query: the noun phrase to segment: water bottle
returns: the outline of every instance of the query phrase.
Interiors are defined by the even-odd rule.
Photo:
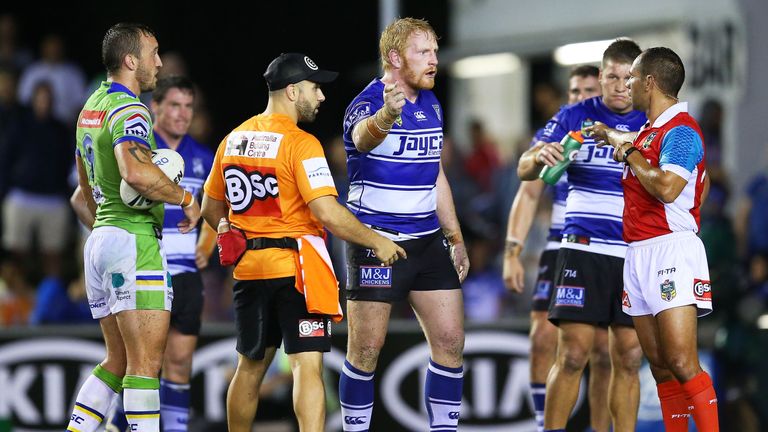
[[[560,143],[563,148],[563,153],[564,159],[553,166],[545,166],[538,177],[550,185],[554,185],[559,179],[570,164],[575,158],[580,148],[584,141],[581,131],[572,131],[563,137]]]
[[[217,233],[221,234],[230,231],[230,224],[228,220],[224,217],[222,217],[219,222],[217,228]]]

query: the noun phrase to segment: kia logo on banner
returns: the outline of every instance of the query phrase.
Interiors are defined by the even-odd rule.
[[[89,375],[97,363],[104,359],[105,352],[103,343],[73,338],[43,338],[5,344],[0,347],[0,412],[0,418],[15,418],[14,427],[30,432],[50,430],[51,426],[66,427],[76,395],[72,393],[73,388],[77,389]]]
[[[528,358],[529,342],[526,336],[502,332],[474,332],[467,334],[464,352],[465,379],[460,419],[461,430],[466,432],[495,431],[523,432],[535,429],[535,424],[528,406],[529,382],[529,362]],[[425,342],[402,353],[385,371],[381,382],[382,399],[387,410],[410,430],[422,430],[427,424],[423,399],[423,387],[427,360],[430,356],[428,346]],[[418,377],[418,402],[416,406],[405,401],[408,396],[403,394],[403,383],[410,377]]]
[[[459,427],[463,432],[528,432],[536,428],[529,397],[529,341],[527,335],[518,333],[486,330],[467,332],[464,353],[464,385]],[[383,415],[394,420],[405,430],[420,431],[428,429],[428,417],[424,407],[424,382],[427,363],[430,356],[428,345],[424,342],[404,347],[396,346],[394,334],[390,336],[382,352],[405,348],[390,361],[380,362],[376,372],[377,403],[374,407],[374,422]],[[325,367],[339,372],[344,362],[344,353],[335,349],[325,355]],[[343,420],[340,412],[328,413],[327,431],[340,431]],[[583,402],[583,385],[575,409],[577,411]]]

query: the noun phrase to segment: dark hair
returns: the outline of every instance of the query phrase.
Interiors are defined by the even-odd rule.
[[[599,75],[599,68],[595,66],[589,65],[580,65],[572,68],[569,74],[569,78],[576,76],[585,78],[591,76],[597,78]]]
[[[605,67],[606,61],[610,60],[617,63],[632,64],[637,56],[641,55],[641,50],[637,43],[630,39],[626,38],[618,38],[608,46],[608,47],[604,52],[602,60],[602,66]]]
[[[671,49],[664,47],[654,47],[644,51],[638,65],[639,72],[644,77],[648,75],[653,76],[660,90],[667,95],[673,97],[677,97],[679,91],[682,86],[685,79],[685,71],[683,63],[679,56]]]
[[[193,82],[188,78],[184,76],[175,75],[164,77],[158,80],[155,88],[152,94],[152,100],[158,103],[162,102],[169,90],[176,88],[182,91],[189,92],[194,98],[195,94],[195,90]]]
[[[118,23],[110,28],[105,35],[102,44],[102,60],[109,76],[120,70],[125,55],[130,54],[140,57],[141,53],[141,36],[155,36],[154,31],[146,25],[131,23]]]

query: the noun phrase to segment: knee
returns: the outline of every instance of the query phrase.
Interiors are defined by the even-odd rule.
[[[561,350],[561,352],[558,357],[558,362],[561,366],[561,370],[565,373],[572,374],[580,373],[585,367],[589,357],[587,351],[579,348],[566,348]]]
[[[625,349],[618,353],[617,357],[613,363],[613,367],[620,373],[631,375],[636,375],[641,367],[643,355],[640,345]]]
[[[557,331],[549,331],[540,328],[531,333],[531,351],[532,355],[546,356],[547,355],[553,355],[556,350],[557,344]]]
[[[192,359],[186,356],[167,352],[165,360],[163,363],[163,376],[174,382],[188,382],[191,372],[191,365]]]
[[[603,345],[595,345],[591,354],[590,359],[590,365],[591,369],[609,371],[611,368],[611,359],[610,352],[607,346]]]
[[[665,356],[666,366],[679,381],[684,382],[690,379],[698,373],[699,368],[696,360],[690,358],[686,353],[680,352],[676,352],[674,353],[670,353]]]
[[[450,359],[455,363],[460,363],[463,355],[464,343],[464,335],[463,331],[444,331],[433,337],[431,341],[433,356],[438,355],[446,357]]]

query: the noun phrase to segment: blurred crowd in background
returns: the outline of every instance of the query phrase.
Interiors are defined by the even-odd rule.
[[[89,312],[82,275],[82,245],[88,231],[79,226],[68,202],[76,183],[74,164],[74,125],[85,100],[106,75],[88,76],[82,67],[68,59],[66,41],[56,33],[45,36],[36,48],[19,38],[18,23],[11,14],[0,16],[0,218],[2,222],[0,261],[0,328],[55,324],[96,324]],[[708,171],[712,181],[710,194],[702,209],[701,238],[706,246],[711,274],[715,308],[712,316],[700,321],[701,347],[715,351],[725,408],[740,416],[768,415],[768,391],[768,375],[760,362],[768,353],[768,345],[763,327],[768,328],[768,251],[768,170],[751,180],[744,190],[733,190],[721,162],[722,107],[713,100],[693,114],[701,124],[707,148]],[[443,163],[451,185],[470,256],[471,270],[463,286],[468,323],[491,323],[514,317],[528,317],[531,294],[517,295],[507,292],[501,274],[506,223],[509,209],[520,182],[516,174],[516,158],[529,147],[529,138],[521,137],[513,150],[501,149],[481,119],[453,119],[469,123],[471,142],[458,145],[448,136],[444,140]],[[231,269],[222,268],[215,253],[203,274],[205,286],[204,322],[232,322]],[[531,134],[551,117],[566,100],[564,83],[544,82],[532,88]],[[543,248],[550,219],[550,202],[543,199],[523,253],[530,289],[535,278],[539,254]],[[214,149],[222,137],[212,135],[211,117],[206,107],[204,87],[197,90],[195,113],[190,135]],[[342,202],[348,190],[343,142],[340,136],[322,140]],[[173,52],[164,52],[161,75],[189,75],[184,58]],[[344,287],[344,245],[331,238],[338,277]],[[414,319],[409,308],[405,305],[392,311],[395,318]]]

